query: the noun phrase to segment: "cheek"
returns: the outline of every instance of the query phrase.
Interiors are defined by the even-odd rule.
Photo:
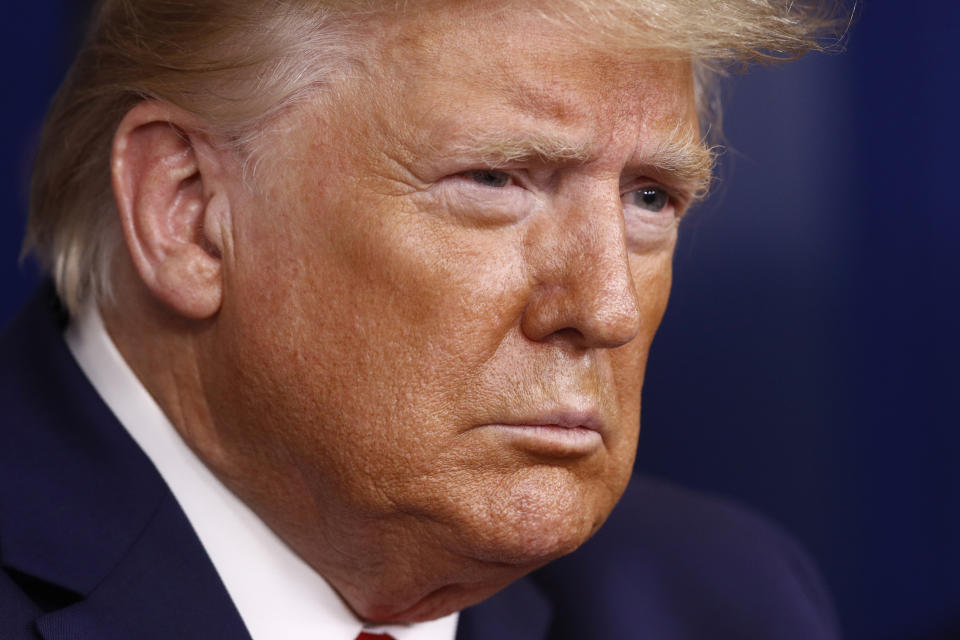
[[[644,347],[644,351],[648,350],[665,312],[669,298],[672,284],[672,266],[673,254],[676,241],[676,229],[660,249],[647,254],[632,255],[630,259],[630,267],[637,292],[642,318],[642,329],[637,339]]]
[[[517,268],[517,251],[484,231],[454,230],[396,198],[325,202],[322,192],[311,195],[317,212],[295,206],[283,216],[282,229],[261,222],[247,240],[260,235],[237,278],[243,289],[232,301],[244,300],[232,314],[240,323],[236,345],[251,356],[248,361],[263,377],[253,384],[268,391],[271,411],[291,417],[284,426],[289,447],[306,467],[320,459],[359,486],[358,473],[389,483],[435,472],[436,451],[446,449],[453,426],[467,417],[464,397],[477,387],[482,365],[495,354],[522,309],[522,268]],[[248,312],[249,308],[269,310],[254,321]],[[344,184],[337,191],[350,192]]]
[[[671,245],[653,254],[631,257],[631,268],[642,315],[641,331],[634,341],[611,352],[611,360],[615,378],[619,404],[623,409],[626,430],[634,430],[634,437],[639,426],[641,394],[650,347],[667,307],[672,281],[672,268],[673,246]]]

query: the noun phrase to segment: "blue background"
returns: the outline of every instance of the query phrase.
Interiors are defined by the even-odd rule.
[[[677,255],[674,295],[649,363],[638,468],[698,489],[733,497],[779,521],[802,541],[818,561],[833,592],[846,636],[857,640],[960,638],[960,349],[957,333],[960,286],[960,179],[956,43],[960,35],[960,2],[866,2],[842,56],[811,56],[778,70],[758,69],[729,83],[726,132],[730,144],[713,199],[686,219]],[[62,76],[79,37],[82,6],[74,0],[36,0],[6,8],[0,47],[7,64],[2,103],[0,257],[0,322],[5,323],[29,294],[38,274],[16,263],[24,224],[30,159],[46,104]]]

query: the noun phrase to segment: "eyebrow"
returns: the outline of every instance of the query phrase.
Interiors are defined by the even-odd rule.
[[[707,146],[698,136],[695,128],[688,123],[678,123],[673,129],[648,149],[641,151],[640,165],[656,174],[666,174],[689,190],[694,199],[701,199],[706,195],[709,189],[718,155],[718,147]]]
[[[696,199],[702,198],[708,191],[716,161],[717,149],[704,144],[698,137],[695,128],[688,123],[678,123],[674,128],[653,143],[641,148],[639,157],[630,163],[657,178],[669,178]],[[585,142],[572,141],[561,136],[539,133],[503,134],[486,134],[468,134],[448,150],[455,154],[463,153],[476,157],[485,165],[494,169],[517,163],[535,161],[547,164],[584,164],[593,157],[593,147]]]
[[[467,153],[479,157],[482,162],[494,169],[513,163],[536,160],[548,164],[584,163],[590,159],[591,151],[587,144],[571,142],[560,137],[547,134],[534,133],[524,134],[519,135],[505,134],[489,134],[467,135],[464,141],[451,146],[451,151],[455,153]]]

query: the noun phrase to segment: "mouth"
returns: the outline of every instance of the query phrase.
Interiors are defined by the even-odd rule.
[[[484,425],[506,440],[509,444],[539,455],[560,458],[571,458],[587,456],[603,447],[603,424],[596,412],[561,411],[561,412],[538,414],[517,420],[510,420],[499,423]]]

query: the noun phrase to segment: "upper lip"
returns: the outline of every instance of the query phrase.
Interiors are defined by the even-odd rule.
[[[603,432],[603,424],[598,412],[590,410],[586,411],[579,410],[560,410],[533,414],[518,420],[510,420],[500,423],[507,426],[551,426],[569,428],[584,428],[599,432]]]

